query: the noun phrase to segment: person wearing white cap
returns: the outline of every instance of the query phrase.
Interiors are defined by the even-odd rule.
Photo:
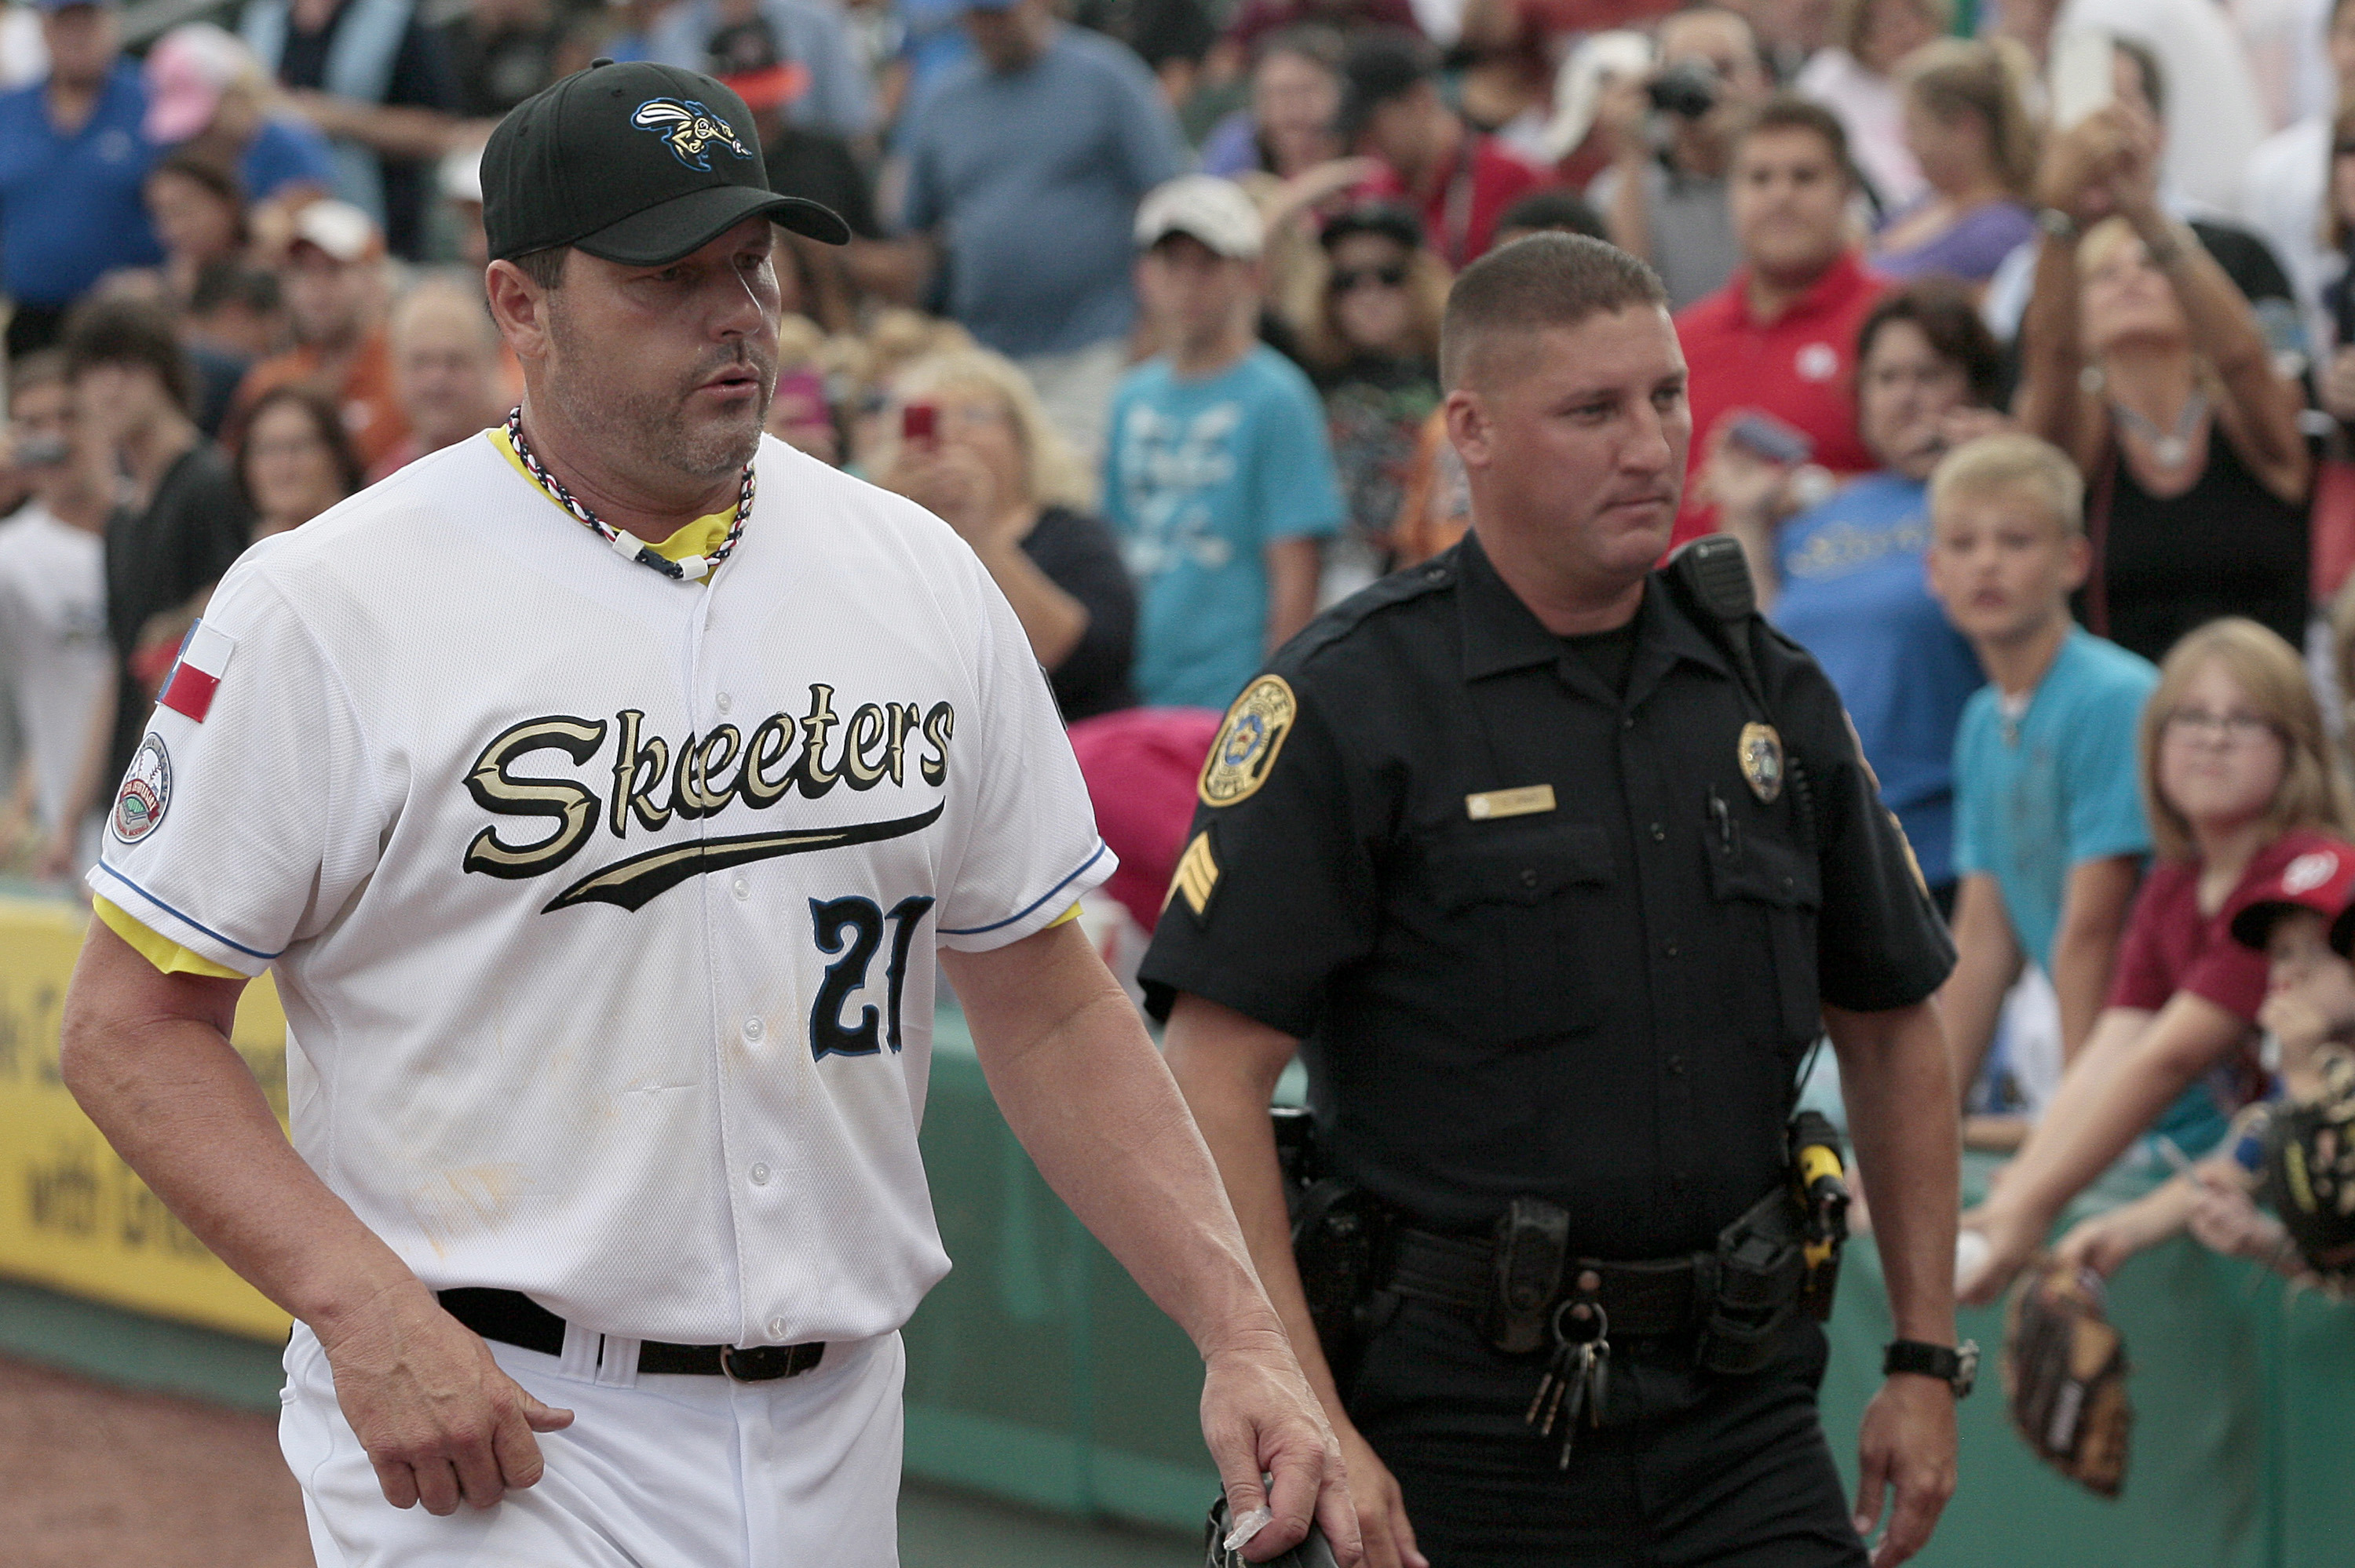
[[[233,443],[240,435],[249,411],[265,393],[289,383],[305,383],[330,397],[344,412],[346,426],[366,470],[374,471],[408,439],[410,429],[395,388],[392,357],[385,324],[389,296],[383,235],[365,213],[341,201],[318,201],[301,209],[281,275],[295,346],[254,366],[239,387],[223,434]]]
[[[1135,217],[1136,283],[1147,322],[1164,351],[1123,379],[1110,410],[1103,509],[1118,533],[1141,596],[1135,685],[1145,705],[1224,708],[1269,653],[1308,622],[1315,607],[1321,539],[1337,532],[1345,511],[1320,404],[1306,376],[1256,338],[1263,235],[1258,212],[1237,185],[1211,175],[1184,175],[1147,194]]]
[[[213,23],[185,24],[165,34],[149,51],[142,70],[148,101],[144,124],[146,138],[157,146],[202,154],[235,172],[248,199],[263,202],[304,185],[326,195],[336,181],[333,158],[325,138],[304,120],[269,111],[270,81],[250,48]]]

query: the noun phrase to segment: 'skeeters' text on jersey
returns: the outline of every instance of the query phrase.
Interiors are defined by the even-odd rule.
[[[500,818],[542,819],[554,825],[546,837],[518,843],[502,835],[503,822],[488,824],[472,839],[462,860],[464,871],[510,879],[535,878],[568,863],[604,827],[617,839],[660,831],[671,821],[711,818],[740,800],[751,810],[766,810],[794,791],[815,800],[840,785],[860,793],[885,782],[905,788],[911,770],[927,787],[944,784],[956,715],[952,704],[865,703],[841,717],[833,707],[835,687],[813,683],[806,713],[798,719],[779,711],[746,733],[728,723],[676,743],[643,732],[644,711],[623,708],[611,721],[557,715],[531,718],[506,728],[485,746],[465,776],[465,787],[478,806]],[[941,815],[937,802],[926,810],[881,821],[763,832],[668,844],[611,863],[570,885],[546,906],[546,912],[595,901],[634,910],[662,892],[697,874],[753,861],[917,832]],[[607,795],[582,780],[610,738],[613,744]],[[547,752],[559,753],[584,774],[565,778]]]

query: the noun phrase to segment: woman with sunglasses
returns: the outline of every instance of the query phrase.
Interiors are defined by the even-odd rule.
[[[1415,215],[1396,205],[1375,203],[1352,207],[1326,223],[1315,263],[1300,270],[1284,308],[1304,364],[1320,393],[1349,512],[1346,530],[1327,550],[1319,603],[1332,603],[1388,571],[1391,560],[1390,531],[1397,517],[1421,427],[1441,400],[1436,357],[1440,321],[1451,280],[1445,262],[1423,247],[1422,227]]]

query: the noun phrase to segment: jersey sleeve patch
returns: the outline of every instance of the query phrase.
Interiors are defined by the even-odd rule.
[[[168,750],[161,736],[150,731],[138,748],[119,788],[117,799],[110,815],[110,830],[115,839],[125,844],[137,843],[161,825],[173,797],[173,768]]]
[[[236,639],[199,620],[192,626],[161,688],[158,704],[197,723],[203,722],[236,648]]]
[[[1241,694],[1230,709],[1206,758],[1198,787],[1202,803],[1214,808],[1231,805],[1250,797],[1263,784],[1296,718],[1297,704],[1292,689],[1281,676],[1261,675]]]

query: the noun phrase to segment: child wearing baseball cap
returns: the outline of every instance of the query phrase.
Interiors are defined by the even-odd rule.
[[[2355,1042],[2355,965],[2348,956],[2355,942],[2355,847],[2330,839],[2303,853],[2247,891],[2229,927],[2234,942],[2267,955],[2267,991],[2256,1020],[2264,1032],[2264,1064],[2275,1079],[2268,1098],[2237,1116],[2232,1135],[2196,1166],[2185,1160],[2171,1179],[2141,1199],[2080,1222],[2058,1244],[2058,1256],[2108,1276],[2129,1257],[2187,1228],[2216,1252],[2258,1259],[2288,1274],[2300,1269],[2282,1224],[2258,1209],[2253,1199],[2264,1165],[2266,1125],[2273,1104],[2313,1102],[2325,1093],[2323,1062],[2333,1050]]]

